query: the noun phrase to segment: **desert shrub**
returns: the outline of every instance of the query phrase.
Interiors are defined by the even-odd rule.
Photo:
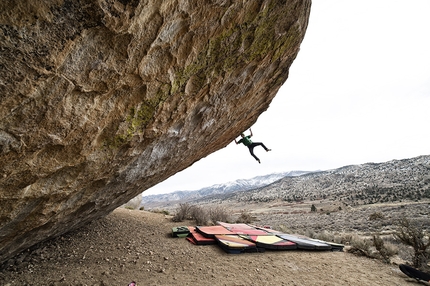
[[[429,250],[430,244],[430,240],[428,234],[425,234],[423,230],[417,226],[412,223],[409,219],[404,217],[399,219],[397,223],[397,231],[395,235],[401,242],[412,247],[414,251],[414,254],[412,258],[413,266],[420,269],[424,269],[430,256]]]
[[[350,233],[343,233],[340,237],[340,241],[337,243],[347,244],[345,245],[350,245],[351,239],[352,241],[352,236],[354,236]]]
[[[324,230],[320,232],[316,232],[313,230],[311,230],[307,229],[304,233],[305,236],[316,239],[328,242],[332,242],[336,243],[345,244],[345,240],[343,236],[334,234]],[[349,243],[351,239],[350,239],[346,241],[348,242]],[[299,230],[298,233],[300,232]]]
[[[384,246],[390,258],[391,257],[399,254],[399,249],[398,244],[391,243],[391,242],[384,239]]]
[[[209,215],[207,211],[201,207],[199,206],[192,206],[190,209],[190,214],[193,220],[195,221],[196,225],[207,225],[209,220]]]
[[[211,220],[214,224],[218,221],[228,221],[229,214],[226,208],[218,206],[216,207],[205,209],[199,206],[191,205],[187,203],[182,203],[177,207],[175,215],[172,217],[172,221],[176,222],[180,222],[186,220],[194,220],[197,225],[207,225]]]
[[[175,215],[172,217],[172,221],[176,222],[180,222],[186,220],[194,220],[197,225],[207,225],[211,220],[214,224],[218,221],[228,221],[229,214],[226,208],[218,206],[216,207],[205,209],[199,206],[191,205],[187,203],[182,203],[177,207]]]
[[[378,235],[374,235],[373,238],[373,243],[381,260],[386,263],[390,263],[390,257],[395,256],[393,255],[397,254],[398,250],[394,245],[383,242],[385,241]]]
[[[242,210],[240,215],[236,221],[236,223],[252,223],[254,219],[251,215],[247,210]]]
[[[168,215],[170,214],[168,210],[164,210],[154,209],[152,210],[151,211],[151,212],[156,213],[167,215]]]
[[[226,208],[224,207],[218,206],[209,209],[209,217],[212,222],[215,223],[218,221],[220,221],[227,222],[228,220],[229,214]]]
[[[315,234],[313,238],[314,238],[325,241],[330,242],[334,242],[336,241],[336,239],[335,235],[330,233],[326,231],[322,231],[322,232]],[[338,241],[339,241],[339,239],[337,240]]]
[[[285,233],[292,233],[292,232],[287,226],[283,225],[279,225],[277,229],[277,230],[282,232]]]
[[[383,214],[380,212],[375,212],[373,213],[369,216],[369,220],[376,220],[383,219],[385,218]]]
[[[398,248],[394,245],[392,243],[386,242],[378,235],[373,235],[372,239],[368,239],[361,237],[357,235],[351,235],[349,243],[351,247],[348,252],[361,256],[369,257],[370,258],[379,259],[386,263],[390,263],[390,258],[398,253]]]
[[[371,252],[372,243],[368,240],[357,235],[352,235],[350,243],[351,247],[348,251],[352,253],[361,256],[372,257],[373,259],[372,250]]]
[[[144,206],[143,206],[138,209],[142,211],[145,210],[144,207]]]
[[[176,212],[172,219],[172,221],[177,222],[181,222],[189,218],[191,218],[191,205],[187,203],[182,203],[177,207]]]
[[[311,207],[311,212],[316,212],[317,210],[317,209],[313,203]]]
[[[310,229],[307,229],[304,233],[304,235],[310,238],[316,238],[317,234],[314,230]]]

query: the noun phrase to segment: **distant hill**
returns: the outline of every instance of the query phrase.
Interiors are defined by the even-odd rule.
[[[357,165],[352,165],[330,170],[312,172],[296,171],[257,177],[247,180],[239,180],[229,183],[216,185],[196,191],[179,191],[168,194],[145,196],[142,200],[142,204],[146,209],[157,208],[166,208],[170,209],[179,203],[184,202],[192,204],[225,204],[268,203],[276,201],[294,203],[306,201],[328,201],[335,202],[339,205],[351,206],[380,203],[408,201],[417,201],[430,198],[430,155],[426,155],[408,159],[396,160],[380,163],[368,163]]]
[[[225,203],[250,202],[263,203],[276,201],[295,202],[327,200],[351,206],[369,204],[404,201],[417,201],[430,198],[430,155],[407,159],[397,160],[381,163],[370,163],[347,166],[331,170],[309,173],[295,177],[285,177],[263,187],[257,188],[244,192],[237,192],[220,196],[206,198],[206,202],[201,198],[198,203],[216,203],[221,201]]]
[[[165,194],[142,196],[142,204],[147,209],[171,206],[183,202],[188,202],[212,196],[217,195],[223,195],[238,191],[245,191],[265,186],[285,177],[292,177],[310,173],[309,171],[289,171],[291,172],[275,173],[256,177],[249,179],[240,179],[235,181],[214,185],[197,190],[191,191],[175,191],[171,193]]]

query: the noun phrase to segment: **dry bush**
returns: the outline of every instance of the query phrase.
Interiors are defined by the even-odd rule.
[[[229,217],[229,213],[225,207],[218,206],[209,209],[209,217],[212,222],[215,223],[218,221],[227,222]]]
[[[305,229],[304,235],[310,238],[317,238],[317,234],[318,235],[315,231],[311,229],[307,229],[306,231]]]
[[[378,220],[383,219],[386,217],[380,212],[376,212],[372,213],[369,217],[369,220]]]
[[[170,214],[168,210],[164,210],[155,209],[151,210],[151,212],[161,214],[168,215]]]
[[[228,221],[229,214],[225,207],[219,207],[210,208],[207,210],[199,206],[191,205],[187,203],[183,203],[178,206],[175,214],[172,219],[172,221],[177,222],[181,222],[185,220],[194,220],[197,225],[207,225],[210,220],[214,223],[218,221]]]
[[[351,247],[348,252],[358,255],[381,260],[386,263],[390,263],[390,258],[398,253],[398,247],[391,243],[386,241],[378,235],[373,235],[373,239],[366,239],[355,234],[348,237],[343,238],[349,239],[349,243]]]
[[[201,225],[199,226],[206,225],[207,225],[209,220],[209,215],[207,211],[201,207],[197,206],[192,206],[190,209],[190,214],[193,220],[195,221],[196,225]]]
[[[172,221],[177,222],[181,222],[191,217],[191,210],[192,206],[190,204],[186,203],[181,203],[178,207],[176,211],[176,214],[173,216]]]
[[[351,234],[347,240],[344,235],[340,235],[340,234],[337,235],[335,234],[324,230],[320,232],[316,232],[312,230],[306,230],[304,233],[305,236],[316,239],[328,242],[332,242],[342,244],[349,244],[351,240]]]
[[[311,207],[311,212],[317,212],[317,209],[313,203]]]
[[[238,219],[237,218],[236,223],[251,223],[255,220],[254,219],[251,215],[247,210],[242,210],[240,215]]]
[[[357,235],[352,235],[350,243],[351,247],[349,251],[350,252],[352,253],[360,256],[364,256],[374,258],[371,251],[372,243],[368,240]]]
[[[386,263],[390,263],[390,258],[398,253],[398,248],[391,244],[386,243],[379,235],[374,235],[373,238],[373,243],[380,257],[379,257],[382,261]]]
[[[343,233],[340,237],[340,242],[337,243],[341,243],[346,245],[350,245],[350,244],[352,240],[353,235],[350,233]]]
[[[398,245],[392,243],[388,241],[384,240],[384,245],[387,251],[389,256],[391,257],[399,254],[399,249]]]
[[[401,242],[412,247],[414,251],[414,254],[412,258],[413,265],[415,268],[424,269],[426,268],[426,264],[430,257],[429,249],[430,245],[430,240],[428,234],[425,234],[423,230],[414,224],[409,220],[404,217],[399,219],[397,223],[397,231],[395,235]]]
[[[186,220],[195,220],[197,225],[206,225],[211,220],[214,224],[218,221],[228,221],[229,214],[225,207],[217,207],[205,209],[199,206],[191,205],[187,203],[183,203],[178,206],[176,213],[172,219],[172,221],[176,222],[180,222]]]
[[[315,234],[314,238],[324,241],[329,242],[334,242],[338,243],[342,240],[339,238],[338,238],[333,234],[326,231],[322,231],[322,232]]]
[[[285,233],[292,233],[292,232],[287,226],[283,225],[279,225],[278,229],[277,230],[282,232]]]

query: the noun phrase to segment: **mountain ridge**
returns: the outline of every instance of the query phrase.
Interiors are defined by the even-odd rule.
[[[326,200],[330,200],[341,205],[353,205],[381,203],[406,200],[419,200],[425,198],[430,198],[430,155],[423,155],[417,157],[390,161],[379,163],[368,163],[344,166],[339,168],[305,174],[295,177],[286,177],[263,187],[236,194],[229,197],[231,201],[246,202],[266,202],[275,201],[296,202]],[[227,198],[219,198],[225,200]]]
[[[143,195],[141,203],[145,208],[151,208],[166,204],[169,205],[174,202],[193,200],[215,195],[220,195],[234,192],[240,190],[248,190],[264,186],[274,182],[285,177],[292,176],[298,176],[314,171],[303,171],[296,170],[292,171],[278,173],[274,173],[258,176],[248,179],[236,179],[238,180],[217,184],[195,190],[179,190],[168,193],[148,195],[147,196]]]
[[[339,206],[344,205],[371,204],[381,202],[398,201],[403,199],[416,200],[423,198],[430,198],[430,154],[404,159],[396,159],[385,162],[377,163],[370,162],[361,164],[343,166],[338,168],[321,171],[298,171],[304,173],[293,176],[284,176],[260,187],[238,188],[233,188],[223,192],[221,187],[216,191],[210,188],[217,186],[222,186],[226,184],[220,184],[194,191],[188,191],[194,195],[178,197],[176,192],[164,196],[158,195],[148,196],[148,198],[159,196],[158,201],[142,200],[142,205],[146,207],[171,207],[178,203],[185,202],[193,204],[211,204],[225,202],[232,203],[236,202],[247,203],[261,203],[274,201],[297,202],[303,201],[328,200],[336,201]],[[241,179],[234,182],[248,180]],[[260,176],[251,179],[266,177]],[[276,174],[288,174],[288,172]],[[165,199],[164,203],[160,199]]]

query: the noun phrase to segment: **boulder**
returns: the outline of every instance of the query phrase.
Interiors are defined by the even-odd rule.
[[[287,77],[289,68],[296,56],[307,27],[311,0],[250,0],[244,1],[210,0],[18,0],[0,2],[0,256],[0,262],[39,242],[62,234],[109,213],[142,192],[228,144],[241,132],[249,128],[266,109]]]

